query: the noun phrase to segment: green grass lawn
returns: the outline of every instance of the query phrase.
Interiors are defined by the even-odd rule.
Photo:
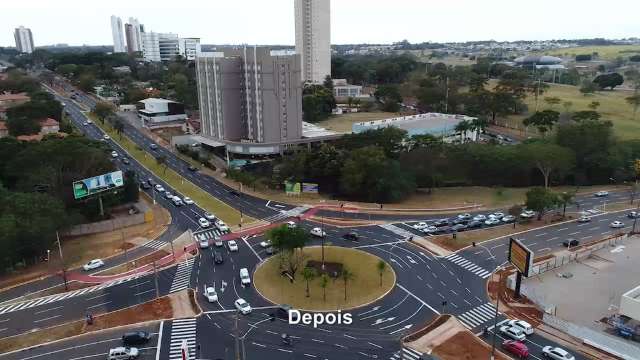
[[[619,56],[626,58],[632,55],[640,54],[640,46],[636,45],[611,45],[607,46],[591,46],[557,49],[543,52],[543,54],[558,56],[570,57],[575,58],[576,55],[585,54],[590,54],[597,52],[600,59],[613,60]]]
[[[240,223],[240,216],[239,212],[226,204],[215,198],[194,184],[185,179],[177,173],[170,169],[158,164],[155,158],[140,148],[127,137],[118,135],[111,125],[107,123],[103,124],[92,114],[87,114],[93,120],[95,124],[108,134],[134,158],[152,172],[161,178],[173,188],[180,192],[182,195],[192,198],[200,207],[225,221],[230,227],[235,226]],[[246,224],[254,221],[253,218],[243,215],[243,223]]]
[[[352,125],[359,122],[379,120],[398,116],[398,113],[380,112],[361,112],[359,113],[348,113],[340,115],[333,115],[328,119],[317,123],[317,125],[326,129],[341,133],[352,133]]]

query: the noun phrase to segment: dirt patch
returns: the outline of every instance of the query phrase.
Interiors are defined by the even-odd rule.
[[[163,258],[171,253],[164,250],[160,250],[153,253],[140,258],[135,259],[128,262],[112,268],[110,268],[100,273],[100,275],[111,275],[123,273],[135,268],[150,264]]]
[[[314,222],[327,224],[339,227],[368,226],[374,224],[382,223],[384,222],[372,221],[353,220],[347,219],[331,218],[325,217],[321,218],[316,216],[311,216],[308,220],[314,221]]]
[[[168,297],[170,301],[173,312],[173,317],[176,318],[194,317],[198,315],[201,311],[199,307],[195,298],[195,293],[193,289],[188,289],[169,295]]]
[[[87,325],[85,321],[81,320],[21,335],[5,338],[0,340],[0,353],[3,353],[41,344],[52,341],[92,332],[127,325],[161,319],[169,319],[173,317],[172,303],[169,297],[164,297],[142,304],[110,313],[96,316],[92,325]]]
[[[443,360],[465,360],[488,359],[490,358],[491,350],[490,346],[479,339],[469,332],[457,332],[445,342],[434,348],[432,354]],[[495,359],[506,360],[510,360],[511,358],[497,351],[496,350]]]

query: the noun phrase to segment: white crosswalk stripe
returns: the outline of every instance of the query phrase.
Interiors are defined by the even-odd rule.
[[[16,311],[33,308],[38,306],[52,303],[58,301],[91,293],[133,280],[143,275],[137,275],[116,280],[99,285],[54,295],[24,301],[0,306],[0,314],[10,313]]]
[[[196,337],[196,318],[189,318],[187,319],[180,319],[172,321],[171,333],[169,351],[169,359],[181,359],[181,347],[184,340],[186,339],[189,351],[188,358],[190,360],[195,359]]]
[[[468,260],[454,253],[447,256],[444,258],[468,271],[484,279],[488,278],[492,273],[488,271]]]
[[[190,286],[191,274],[195,259],[196,258],[192,258],[185,261],[179,263],[170,289],[170,293],[171,293],[187,289]]]
[[[392,357],[389,358],[392,360],[419,360],[423,354],[415,350],[408,348],[403,347],[401,351],[396,352]]]
[[[378,226],[396,234],[404,238],[414,237],[418,235],[416,235],[406,230],[391,224],[384,224]]]
[[[206,240],[210,243],[221,236],[223,234],[217,229],[206,229],[204,230],[198,231],[193,233],[194,241],[198,242],[202,240]]]
[[[169,244],[168,242],[164,241],[157,239],[159,240],[154,240],[147,243],[143,244],[143,246],[148,248],[159,249]]]
[[[279,214],[277,214],[261,219],[263,220],[272,223],[274,223],[287,218],[301,215],[309,209],[308,207],[301,206],[285,211],[286,210],[281,210]]]
[[[494,319],[495,313],[495,306],[490,303],[485,303],[458,316],[458,319],[462,322],[464,326],[471,330],[478,327],[483,326]]]

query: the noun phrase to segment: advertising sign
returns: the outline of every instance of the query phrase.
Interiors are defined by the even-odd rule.
[[[528,277],[533,265],[533,252],[521,243],[520,241],[510,237],[508,257],[509,262],[515,266],[524,276]]]
[[[288,194],[292,194],[299,195],[301,192],[301,184],[298,182],[292,183],[294,182],[285,181],[285,192]]]
[[[121,187],[124,185],[122,170],[109,173],[77,181],[73,183],[73,189],[74,197],[76,200],[88,197],[101,192]]]
[[[305,193],[318,193],[319,185],[316,183],[302,183],[302,192]]]

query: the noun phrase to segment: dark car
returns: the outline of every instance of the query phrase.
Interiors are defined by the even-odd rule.
[[[156,150],[158,147],[158,145],[153,143],[153,144],[150,145],[150,147],[152,150]]]
[[[192,165],[191,164],[188,168],[189,170],[194,172],[198,170],[198,168],[196,166]]]
[[[438,227],[434,234],[444,234],[448,233],[452,231],[452,228],[448,226],[440,226],[442,227]]]
[[[214,253],[213,259],[214,257],[214,263],[216,264],[220,264],[224,263],[224,259],[222,253],[217,251]]]
[[[151,187],[152,186],[147,183],[149,182],[142,182],[141,185],[142,188],[145,189],[150,189]]]
[[[449,219],[438,219],[440,220],[436,220],[433,224],[433,226],[440,227],[449,226],[450,222],[449,223]]]
[[[125,165],[129,165],[130,164],[130,160],[128,158],[124,157],[123,156],[122,161]]]
[[[152,178],[149,178],[147,181],[150,186],[154,186],[155,184],[155,183]]]
[[[455,218],[452,222],[453,225],[467,224],[469,221],[468,219],[462,218]]]
[[[633,219],[640,218],[640,212],[632,211],[631,212],[627,214],[627,217],[631,219]]]
[[[266,254],[271,255],[273,255],[276,251],[276,249],[274,247],[270,246],[265,249]]]
[[[472,221],[468,223],[467,226],[468,229],[474,228],[478,228],[482,227],[483,223],[480,221]]]
[[[230,192],[231,195],[236,196],[240,196],[240,193],[238,191],[232,190]]]
[[[467,225],[463,224],[460,223],[460,224],[453,225],[451,228],[452,231],[457,231],[455,232],[463,231],[467,229]]]
[[[565,241],[564,240],[563,245],[566,247],[574,247],[579,245],[580,244],[579,240],[573,239]]]
[[[353,232],[349,232],[349,233],[342,235],[343,239],[351,241],[358,241],[359,239],[359,237],[357,233]]]
[[[280,318],[286,320],[288,320],[289,316],[289,313],[291,309],[291,306],[287,304],[282,304],[271,314],[273,318]]]
[[[151,336],[149,332],[143,331],[133,331],[125,333],[122,337],[123,345],[128,346],[145,344],[150,340]]]

